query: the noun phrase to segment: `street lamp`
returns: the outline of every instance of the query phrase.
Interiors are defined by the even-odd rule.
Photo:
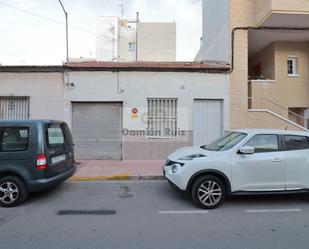
[[[62,4],[61,0],[59,0],[59,4],[60,3],[65,15],[66,23],[66,62],[69,63],[69,48],[68,33],[68,13],[65,9],[63,4]]]

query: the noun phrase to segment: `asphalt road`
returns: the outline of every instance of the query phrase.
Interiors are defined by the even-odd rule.
[[[221,208],[207,212],[196,208],[185,196],[172,190],[165,181],[149,181],[145,182],[68,182],[51,191],[33,195],[23,206],[11,209],[0,209],[0,249],[98,249],[183,249],[265,249],[309,249],[309,196],[253,197],[244,197],[230,198]]]

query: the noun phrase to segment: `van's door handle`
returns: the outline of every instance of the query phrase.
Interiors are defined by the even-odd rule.
[[[277,163],[281,163],[282,161],[282,159],[280,158],[276,158],[272,160],[272,162]]]

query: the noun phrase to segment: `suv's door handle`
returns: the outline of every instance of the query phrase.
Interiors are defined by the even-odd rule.
[[[282,161],[282,159],[280,158],[276,158],[272,160],[272,162],[277,163],[281,163]]]

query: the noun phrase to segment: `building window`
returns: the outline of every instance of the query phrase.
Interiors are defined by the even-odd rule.
[[[129,43],[129,49],[128,47],[129,51],[135,51],[136,49],[136,43],[132,42]]]
[[[0,97],[0,119],[28,119],[30,115],[29,114],[29,97],[13,97],[9,96],[11,97]]]
[[[161,99],[148,99],[148,110],[147,129],[148,137],[159,138],[173,138],[177,137],[177,99]]]
[[[287,62],[287,66],[288,76],[298,76],[298,58],[296,57],[288,57]]]

